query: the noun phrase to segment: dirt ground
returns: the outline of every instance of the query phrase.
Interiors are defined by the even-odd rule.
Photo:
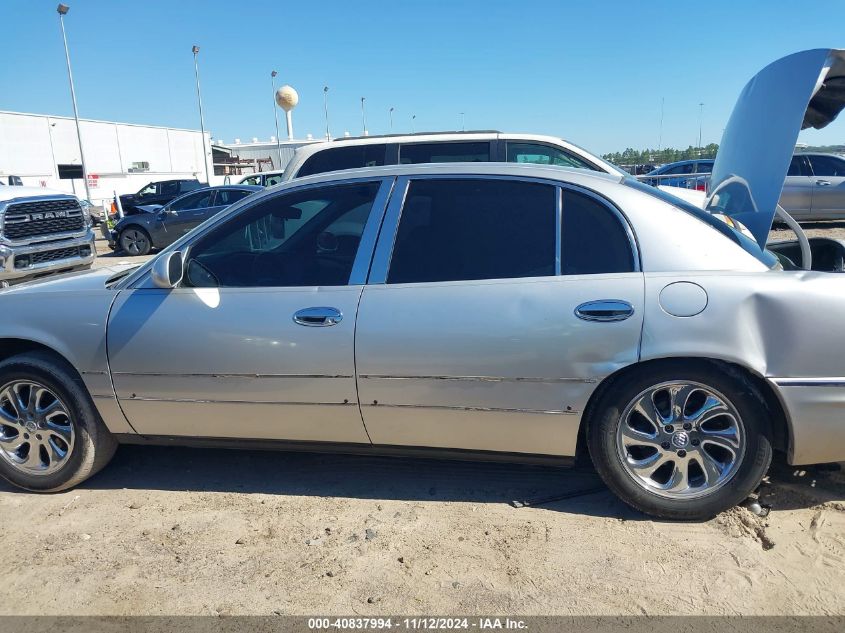
[[[795,469],[778,462],[761,491],[761,503],[772,508],[764,519],[738,507],[706,523],[659,523],[630,510],[606,491],[516,509],[511,503],[597,488],[598,478],[590,471],[409,459],[178,448],[123,446],[106,470],[74,491],[51,495],[29,495],[0,482],[0,614],[455,614],[845,614],[845,475],[840,467]],[[816,230],[845,235],[845,224]],[[780,240],[789,237],[787,231],[774,231]]]

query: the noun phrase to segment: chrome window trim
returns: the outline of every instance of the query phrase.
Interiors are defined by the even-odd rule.
[[[374,255],[368,280],[369,285],[385,284],[398,232],[398,227],[411,181],[420,180],[507,180],[549,185],[556,188],[555,242],[556,246],[555,263],[555,276],[574,276],[562,274],[562,234],[564,218],[563,213],[563,194],[568,190],[585,195],[599,203],[617,218],[626,234],[631,252],[633,272],[642,272],[641,259],[637,241],[630,222],[621,210],[606,198],[589,189],[569,183],[544,178],[489,174],[435,174],[405,175],[397,177],[384,219]],[[449,283],[447,282],[412,282],[416,283]]]
[[[361,236],[351,272],[347,285],[362,285],[366,284],[380,230],[383,222],[389,200],[395,184],[395,178],[382,180],[370,211],[368,218]]]
[[[161,251],[157,256],[152,258],[142,265],[132,274],[121,280],[116,286],[117,290],[145,288],[155,288],[149,284],[149,270],[157,258],[176,250],[183,250],[183,262],[187,262],[190,256],[190,250],[193,245],[218,227],[241,213],[246,213],[255,206],[262,204],[270,199],[315,188],[341,186],[349,184],[379,182],[379,190],[375,198],[368,225],[386,182],[392,184],[396,177],[392,175],[385,176],[358,176],[349,178],[305,183],[301,184],[294,182],[281,185],[270,190],[255,192],[255,196],[246,196],[221,212],[211,217],[188,234]],[[353,265],[353,272],[361,249],[359,244],[359,250]]]

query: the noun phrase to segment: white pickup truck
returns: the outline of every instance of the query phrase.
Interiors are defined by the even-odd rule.
[[[88,214],[81,208],[79,200],[75,196],[34,187],[0,185],[0,287],[59,272],[90,268],[96,255],[94,241],[95,237]]]

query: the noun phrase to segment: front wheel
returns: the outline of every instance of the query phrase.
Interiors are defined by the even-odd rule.
[[[96,473],[111,459],[117,444],[100,419],[84,386],[65,361],[45,352],[31,352],[12,357],[0,362],[0,476],[19,487],[29,490],[51,492],[72,487]]]
[[[763,400],[753,384],[735,369],[714,365],[701,367],[682,362],[671,362],[627,375],[611,385],[595,409],[595,419],[588,423],[587,435],[589,451],[601,478],[622,500],[642,512],[666,519],[705,520],[741,502],[756,489],[768,469],[772,455],[769,425]]]
[[[147,255],[151,251],[152,245],[150,236],[142,229],[138,227],[132,226],[123,230],[120,235],[119,240],[120,245],[124,252],[133,256],[140,256]]]

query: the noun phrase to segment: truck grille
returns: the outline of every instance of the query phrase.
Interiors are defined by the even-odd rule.
[[[3,233],[6,238],[13,240],[45,236],[69,232],[81,231],[85,226],[83,212],[76,200],[72,199],[59,199],[57,200],[42,200],[20,203],[14,203],[8,206],[6,210],[3,225]]]
[[[32,265],[61,260],[66,259],[77,259],[91,256],[91,250],[88,245],[80,246],[37,252],[15,258],[15,268],[26,268]]]

